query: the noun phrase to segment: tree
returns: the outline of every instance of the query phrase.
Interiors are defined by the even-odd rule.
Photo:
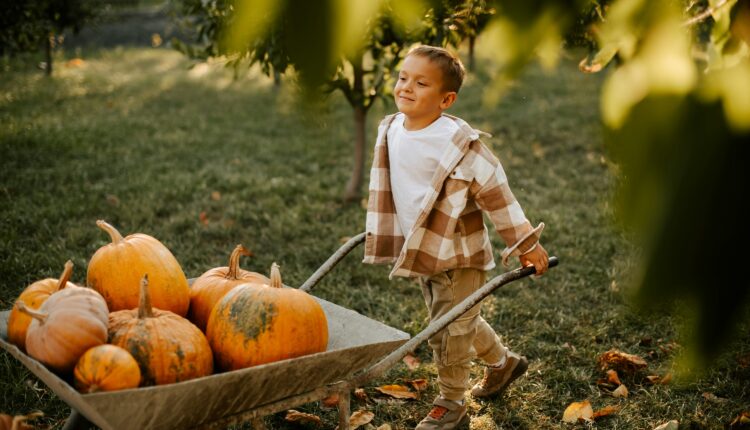
[[[46,59],[45,66],[46,75],[51,76],[53,69],[53,58],[52,53],[54,48],[64,32],[69,29],[76,33],[88,22],[94,18],[101,5],[95,0],[27,0],[18,2],[7,2],[0,17],[0,55],[16,52],[35,51],[44,46]]]
[[[247,2],[234,4],[223,0],[206,1],[181,0],[182,14],[190,18],[199,27],[197,44],[188,46],[175,41],[176,48],[195,58],[225,56],[229,58],[228,64],[237,67],[246,62],[251,65],[257,63],[267,75],[284,73],[290,65],[295,68],[308,95],[315,94],[310,90],[341,91],[353,110],[354,136],[353,169],[343,195],[344,201],[357,201],[361,195],[367,144],[365,128],[367,112],[376,100],[389,94],[392,73],[401,59],[404,49],[416,41],[439,43],[427,37],[430,32],[447,34],[453,31],[447,28],[434,29],[436,14],[452,14],[449,3],[435,2],[436,6],[425,11],[417,9],[399,9],[398,3],[374,2],[364,8],[350,5],[349,9],[334,2],[280,3],[260,14]],[[329,39],[331,29],[340,29],[339,42],[333,45]]]

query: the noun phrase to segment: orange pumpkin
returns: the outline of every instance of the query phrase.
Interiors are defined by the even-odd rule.
[[[110,314],[109,319],[110,343],[122,347],[130,353],[138,363],[141,371],[143,385],[156,385],[172,383],[210,375],[213,370],[213,359],[211,350],[203,333],[189,321],[173,312],[152,308],[151,303],[148,276],[144,276],[140,289],[140,303],[138,309],[117,311]]]
[[[278,266],[274,263],[271,270],[270,286],[255,284],[244,284],[235,288],[226,294],[215,306],[209,319],[207,330],[207,336],[218,365],[221,369],[233,370],[314,353],[325,351],[328,343],[328,329],[326,317],[322,308],[314,298],[303,291],[283,287]]]
[[[26,347],[28,354],[54,370],[62,373],[71,371],[85,351],[95,346],[105,343],[107,339],[108,309],[104,300],[99,293],[91,289],[68,285],[66,288],[50,296],[38,310],[29,309],[23,301],[17,301],[18,309],[33,318],[27,332]]]
[[[187,280],[181,267],[170,251],[158,240],[148,235],[137,233],[124,238],[114,227],[99,219],[96,224],[110,235],[113,242],[98,249],[89,262],[87,277],[87,284],[103,295],[111,311],[135,309],[139,302],[139,282],[144,273],[149,274],[153,287],[150,292],[153,305],[159,309],[171,311],[181,316],[186,316],[191,298]]]
[[[103,344],[90,349],[81,356],[74,370],[75,387],[82,393],[92,393],[102,391],[113,391],[139,387],[141,376],[138,364],[129,352],[118,346],[107,344]]]
[[[65,267],[59,279],[48,278],[35,282],[30,285],[22,292],[18,298],[30,309],[38,309],[47,298],[57,291],[69,285],[76,285],[68,282],[72,274],[73,263],[70,260],[65,263]],[[8,323],[8,340],[24,351],[27,330],[32,318],[28,315],[19,311],[15,305],[10,312]]]
[[[271,281],[265,276],[261,274],[244,270],[239,267],[240,255],[252,255],[243,245],[237,245],[230,257],[228,266],[215,268],[208,270],[193,282],[190,292],[190,307],[188,315],[188,319],[198,326],[204,333],[212,309],[218,300],[231,289],[243,283],[254,283],[267,284]]]

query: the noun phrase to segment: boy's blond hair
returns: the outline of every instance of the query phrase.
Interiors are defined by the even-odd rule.
[[[465,74],[465,70],[463,65],[459,58],[449,51],[444,48],[426,45],[421,45],[413,48],[408,52],[406,56],[415,55],[426,58],[437,65],[441,71],[443,76],[443,90],[450,91],[458,93],[462,85]]]

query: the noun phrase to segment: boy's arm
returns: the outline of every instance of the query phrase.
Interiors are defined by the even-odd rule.
[[[545,223],[540,223],[537,227],[533,227],[526,217],[520,205],[511,191],[503,168],[498,159],[480,142],[475,142],[477,153],[472,163],[472,168],[475,174],[471,190],[475,200],[480,208],[487,212],[496,230],[507,246],[501,254],[503,264],[507,266],[509,257],[518,256],[523,266],[534,265],[539,276],[546,271],[548,263],[547,251],[538,243]]]

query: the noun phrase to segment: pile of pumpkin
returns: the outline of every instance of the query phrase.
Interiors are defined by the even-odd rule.
[[[324,351],[328,341],[327,321],[324,312],[316,300],[302,291],[283,287],[278,266],[274,263],[269,277],[239,268],[239,257],[250,253],[240,244],[231,253],[228,266],[210,269],[189,285],[182,269],[173,254],[158,240],[148,235],[139,233],[123,237],[114,227],[103,221],[96,224],[110,235],[112,242],[98,249],[89,262],[86,288],[70,283],[73,265],[69,260],[59,279],[46,279],[33,283],[22,292],[11,311],[8,322],[8,340],[60,375],[71,376],[77,389],[85,393],[116,390],[177,382],[210,375],[215,371],[228,371]]]

